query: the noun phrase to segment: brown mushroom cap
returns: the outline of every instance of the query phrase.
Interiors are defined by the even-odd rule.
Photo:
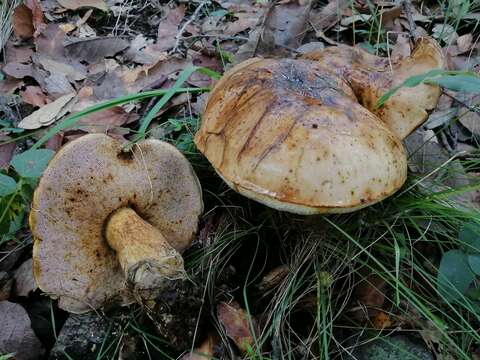
[[[303,214],[330,212],[345,212],[377,202],[397,190],[405,181],[407,169],[405,152],[401,142],[381,120],[358,103],[354,94],[347,82],[320,64],[304,60],[272,60],[252,59],[238,65],[226,73],[212,91],[202,118],[202,125],[194,140],[198,148],[208,159],[222,178],[233,188],[246,196],[278,209]]]
[[[30,217],[30,224],[35,241],[33,250],[34,276],[40,288],[51,296],[59,298],[59,306],[67,311],[79,313],[103,306],[109,301],[132,302],[132,297],[126,289],[126,281],[115,252],[108,245],[104,236],[105,227],[109,218],[117,209],[131,207],[146,221],[160,231],[171,246],[181,252],[189,245],[197,230],[198,220],[203,208],[201,189],[197,178],[186,158],[173,146],[157,140],[146,140],[134,146],[131,153],[122,153],[122,142],[101,134],[93,134],[84,136],[64,146],[51,161],[43,175],[35,192]]]
[[[425,84],[421,84],[413,88],[406,87],[399,89],[381,108],[376,108],[377,100],[391,88],[401,84],[410,77],[428,72],[434,69],[444,69],[447,65],[441,49],[436,41],[428,37],[423,37],[417,41],[411,55],[396,62],[391,62],[387,59],[372,55],[359,47],[341,46],[314,51],[303,55],[302,58],[316,61],[316,62],[332,69],[340,76],[344,77],[350,84],[360,103],[381,118],[394,133],[401,139],[407,136],[427,119],[429,111],[434,109],[441,93],[440,87]]]
[[[419,41],[412,56],[395,65],[392,73],[388,60],[374,56],[356,48],[341,46],[305,55],[305,59],[295,60],[284,59],[276,60],[251,59],[239,64],[226,73],[212,90],[202,118],[202,125],[195,138],[196,145],[228,185],[242,194],[276,209],[302,214],[349,212],[375,203],[390,195],[402,186],[407,176],[407,160],[401,140],[423,122],[436,103],[440,93],[438,87],[425,85],[400,90],[380,109],[375,108],[376,100],[392,86],[399,84],[407,78],[427,71],[444,67],[444,61],[439,47],[432,39],[426,38]]]

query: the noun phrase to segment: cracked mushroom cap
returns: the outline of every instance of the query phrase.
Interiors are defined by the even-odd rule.
[[[59,306],[67,311],[79,313],[98,308],[110,302],[119,302],[125,304],[132,302],[132,296],[126,288],[126,282],[115,253],[109,246],[104,237],[105,226],[111,214],[121,208],[133,208],[142,218],[161,232],[171,246],[181,253],[190,244],[197,230],[198,220],[203,208],[200,184],[187,159],[172,145],[156,140],[146,140],[135,145],[130,153],[122,153],[123,142],[101,134],[84,135],[63,147],[51,161],[43,175],[35,192],[30,217],[30,225],[34,239],[33,256],[34,276],[40,288],[52,297],[59,298]]]
[[[285,59],[277,60],[256,58],[240,63],[225,74],[212,90],[203,115],[201,127],[195,138],[195,142],[200,151],[205,155],[221,177],[234,189],[244,195],[274,208],[301,214],[310,214],[332,212],[347,212],[378,202],[398,189],[406,180],[407,166],[405,151],[399,138],[376,116],[358,103],[356,97],[348,83],[325,66],[311,61]]]

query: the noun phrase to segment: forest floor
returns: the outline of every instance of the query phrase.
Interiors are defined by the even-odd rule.
[[[476,74],[480,65],[480,6],[476,1],[286,0],[204,0],[194,1],[172,0],[3,0],[0,9],[0,359],[298,359],[480,359],[480,263],[480,142],[480,82]],[[243,197],[228,187],[196,148],[192,138],[200,126],[202,112],[209,90],[221,74],[235,64],[255,56],[295,58],[307,52],[341,44],[355,46],[395,62],[410,55],[415,37],[432,36],[442,48],[449,68],[462,76],[443,87],[440,100],[426,123],[404,140],[410,168],[407,183],[392,197],[357,212],[339,215],[303,216],[277,211]],[[104,133],[121,140],[141,135],[170,142],[190,160],[203,188],[204,211],[195,241],[183,254],[188,280],[174,280],[154,302],[107,307],[82,315],[69,314],[58,307],[57,301],[38,289],[32,273],[32,238],[28,222],[33,192],[50,158],[65,144],[87,133]],[[191,73],[194,66],[210,69]]]

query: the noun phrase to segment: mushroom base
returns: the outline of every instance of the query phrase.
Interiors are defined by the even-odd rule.
[[[185,278],[183,259],[180,253],[175,250],[167,241],[159,230],[144,220],[131,208],[121,208],[113,213],[110,217],[106,225],[105,234],[106,239],[110,247],[116,251],[118,260],[124,272],[127,283],[135,290],[142,290],[160,288],[166,281],[181,279]]]

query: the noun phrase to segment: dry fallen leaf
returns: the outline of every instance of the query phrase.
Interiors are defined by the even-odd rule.
[[[31,322],[27,313],[21,305],[6,301],[0,301],[0,314],[2,314],[2,324],[0,327],[0,354],[4,354],[15,353],[14,358],[17,360],[31,360],[38,359],[43,352],[42,345],[31,328]]]
[[[186,59],[179,59],[172,57],[166,60],[162,59],[153,65],[147,65],[130,70],[127,70],[122,73],[121,77],[125,83],[129,92],[138,92],[144,90],[155,88],[160,88],[165,83],[167,79],[171,78],[184,69],[192,64],[190,60]]]
[[[360,282],[357,286],[355,290],[355,295],[357,300],[361,303],[366,306],[376,307],[380,307],[384,304],[385,300],[384,290],[387,282],[380,277],[374,274],[369,276]]]
[[[254,338],[250,330],[249,322],[251,322],[254,329],[257,327],[256,321],[253,317],[249,317],[245,310],[240,307],[238,303],[234,302],[228,303],[222,302],[217,305],[217,312],[218,318],[225,330],[227,336],[232,339],[240,350],[245,353],[249,347],[254,348]]]
[[[75,65],[64,62],[59,59],[59,60],[51,58],[48,55],[36,54],[32,57],[35,64],[39,64],[40,65],[51,74],[62,74],[66,76],[72,82],[81,80],[85,79],[86,75],[86,70],[84,66],[80,64],[75,64]]]
[[[32,16],[32,21],[34,29],[35,30],[33,36],[36,37],[46,28],[46,25],[44,21],[44,16],[42,8],[38,0],[25,0],[25,5],[31,10]]]
[[[12,23],[14,34],[18,37],[26,39],[33,37],[34,31],[32,13],[30,9],[26,5],[22,4],[15,8],[12,18]]]
[[[258,47],[260,54],[264,54],[263,49],[270,49],[272,39],[273,44],[281,50],[290,49],[295,49],[300,46],[308,25],[308,17],[311,5],[311,1],[304,1],[297,0],[284,3],[279,3],[274,6],[268,15],[264,25],[264,29]]]
[[[163,56],[166,54],[157,49],[152,40],[147,40],[142,34],[138,34],[131,42],[128,50],[125,54],[125,58],[136,63],[143,64],[152,64],[159,60]]]
[[[13,155],[16,145],[14,141],[8,143],[4,143],[0,145],[0,169],[4,169],[8,167],[11,159]],[[3,135],[0,134],[0,142],[4,142],[11,139],[10,137]]]
[[[259,20],[261,13],[257,11],[255,12],[243,12],[235,13],[236,21],[226,23],[222,31],[226,35],[233,36],[241,32],[255,27]]]
[[[463,53],[468,51],[471,49],[473,41],[473,35],[470,33],[457,37],[457,45],[460,52]]]
[[[75,93],[71,93],[63,96],[52,102],[42,107],[23,119],[18,125],[19,128],[28,129],[30,130],[39,128],[43,126],[47,126],[51,124],[60,118],[68,112],[73,104],[72,100],[75,98]]]
[[[157,37],[157,46],[158,50],[163,51],[171,48],[175,45],[178,28],[181,22],[185,15],[185,5],[181,5],[177,7],[172,9],[167,8],[167,12],[163,19],[161,20],[158,28]]]
[[[45,91],[54,99],[64,95],[69,94],[75,91],[69,80],[68,80],[64,74],[54,73],[44,78],[44,83],[42,86]]]
[[[126,112],[123,108],[119,107],[113,107],[102,111],[91,114],[83,118],[77,123],[81,130],[91,133],[104,133],[112,129],[134,121],[138,119],[138,115]]]
[[[59,150],[62,145],[64,136],[64,133],[62,132],[58,132],[60,133],[57,133],[46,142],[45,147],[46,148],[55,151]]]
[[[38,86],[27,86],[24,91],[21,91],[20,94],[22,98],[22,100],[26,103],[34,106],[41,107],[49,103],[49,100],[47,96],[43,93],[42,89]]]
[[[43,17],[43,12],[41,7],[37,0],[26,0],[25,3],[20,5],[15,8],[12,18],[12,24],[15,35],[21,38],[28,39],[32,37],[37,37],[46,27]]]
[[[65,32],[60,28],[58,24],[53,23],[49,23],[46,28],[42,33],[42,34],[35,39],[35,42],[37,53],[45,55],[49,55],[53,59],[60,59],[64,58],[64,43],[66,36]]]
[[[350,1],[346,0],[329,0],[328,4],[321,8],[319,12],[312,11],[310,15],[309,20],[313,27],[315,31],[322,32],[330,28],[336,24],[349,9]]]
[[[458,118],[459,122],[473,134],[480,135],[480,115],[476,112],[470,111],[465,107],[460,107],[459,113],[463,115]],[[458,94],[457,96],[462,103],[471,107],[476,106],[480,101],[480,95],[476,94]]]
[[[128,41],[119,37],[99,37],[97,38],[80,40],[65,46],[65,52],[67,56],[78,61],[85,61],[91,64],[94,64],[102,60],[107,57],[110,57],[127,48],[129,45]]]
[[[15,280],[14,289],[13,293],[17,296],[28,296],[30,292],[34,291],[37,287],[36,283],[33,276],[33,262],[31,258],[22,264],[15,272],[14,278]]]
[[[21,63],[26,63],[30,62],[30,58],[33,53],[33,49],[28,46],[16,46],[16,44],[11,41],[8,41],[5,47],[5,62],[8,63],[12,62]]]
[[[108,10],[107,4],[106,4],[104,0],[55,0],[64,8],[70,10],[76,10],[80,8],[94,8],[107,12]]]
[[[23,79],[23,78],[28,76],[32,76],[32,66],[19,63],[8,63],[3,67],[2,71],[7,75],[17,79]]]

